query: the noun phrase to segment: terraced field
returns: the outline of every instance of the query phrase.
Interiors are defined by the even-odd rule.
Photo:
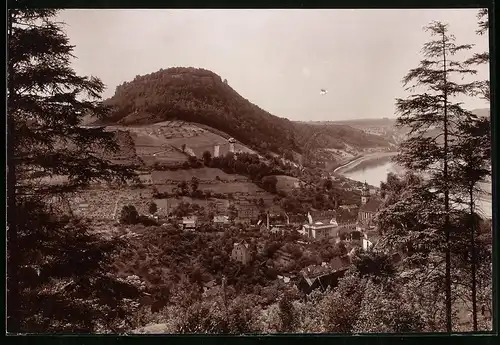
[[[152,165],[156,162],[177,164],[182,163],[187,160],[190,153],[194,154],[200,159],[205,151],[207,151],[214,155],[215,146],[219,146],[219,155],[226,155],[230,148],[227,138],[213,132],[206,128],[199,127],[195,124],[178,121],[167,121],[145,126],[108,126],[105,130],[120,132],[128,132],[131,139],[131,143],[125,143],[126,147],[132,146],[136,155],[148,166]],[[254,151],[236,142],[234,146],[235,151],[242,152],[255,153]]]

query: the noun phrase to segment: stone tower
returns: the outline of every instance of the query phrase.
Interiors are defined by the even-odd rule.
[[[228,141],[229,145],[229,152],[235,153],[235,145],[234,145],[236,141],[234,138],[230,138]]]
[[[367,183],[365,181],[363,188],[362,187],[361,198],[361,204],[363,205],[367,203],[370,195],[370,191]]]

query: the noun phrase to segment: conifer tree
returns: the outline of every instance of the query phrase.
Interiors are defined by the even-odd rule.
[[[476,203],[477,198],[482,194],[481,182],[485,182],[486,178],[490,175],[490,162],[491,152],[489,119],[478,119],[466,122],[460,124],[460,145],[456,145],[453,149],[453,155],[459,159],[459,163],[454,167],[453,178],[465,191],[465,197],[462,202],[467,205],[468,213],[465,224],[463,224],[460,232],[466,234],[465,239],[466,265],[470,267],[470,288],[472,307],[473,331],[478,331],[477,314],[477,269],[480,264],[478,260],[476,240],[477,236],[477,230],[480,220],[478,207]],[[456,242],[460,242],[459,237]]]
[[[36,319],[39,313],[48,310],[39,304],[43,297],[23,297],[20,292],[26,290],[26,284],[34,284],[33,279],[26,280],[21,273],[21,266],[39,264],[48,269],[42,270],[37,279],[39,284],[47,283],[45,274],[70,275],[80,274],[84,276],[87,271],[99,269],[99,263],[107,249],[97,250],[94,245],[99,246],[98,241],[70,222],[47,211],[47,198],[76,190],[96,180],[123,181],[135,177],[132,168],[115,165],[103,157],[103,153],[113,153],[117,148],[112,134],[99,129],[90,129],[79,126],[83,117],[88,114],[103,118],[109,110],[100,103],[100,95],[105,86],[97,77],[79,77],[70,66],[73,49],[60,24],[55,21],[57,10],[20,8],[22,1],[9,1],[7,37],[8,44],[7,59],[8,90],[7,95],[7,170],[8,310],[8,331],[15,332],[22,330],[29,331],[29,319]],[[78,245],[87,247],[88,255],[75,259],[72,255],[79,255]],[[43,178],[63,177],[63,183],[43,183]],[[61,312],[55,304],[49,314],[44,316],[43,321],[56,318],[51,312]],[[89,329],[89,324],[80,319],[82,326],[73,325],[75,329]],[[77,312],[56,317],[77,317]],[[45,332],[55,325],[51,324],[40,330]],[[80,272],[69,272],[70,267]],[[71,245],[64,241],[74,240]]]
[[[443,246],[445,257],[445,282],[446,330],[452,332],[451,252],[450,251],[452,202],[451,198],[455,185],[450,176],[450,170],[454,163],[452,152],[454,145],[456,145],[457,123],[466,121],[473,118],[473,114],[463,109],[460,102],[455,100],[456,96],[473,95],[477,87],[476,82],[462,83],[455,80],[460,80],[465,76],[477,74],[465,63],[452,59],[458,52],[471,50],[472,45],[468,44],[459,45],[455,43],[455,37],[448,32],[448,26],[439,22],[432,22],[426,29],[434,39],[424,44],[422,51],[424,58],[417,67],[413,69],[404,77],[403,82],[412,95],[405,99],[398,99],[396,104],[399,115],[397,122],[398,126],[405,126],[410,128],[408,139],[401,144],[400,152],[395,161],[410,170],[429,175],[426,186],[432,193],[434,199],[440,201],[443,222],[437,229],[442,236]]]
[[[467,205],[468,215],[464,228],[465,238],[466,266],[470,267],[470,292],[472,308],[473,332],[478,330],[477,283],[477,272],[481,263],[481,255],[478,255],[477,238],[477,231],[480,222],[479,211],[476,202],[477,197],[482,193],[481,185],[491,173],[491,147],[490,120],[486,118],[478,118],[460,122],[458,126],[460,134],[459,143],[454,149],[453,155],[460,159],[455,172],[455,179],[463,188],[466,195],[463,202]],[[487,9],[481,9],[478,14],[478,34],[483,35],[487,32],[489,25]],[[469,66],[489,63],[489,52],[477,53],[466,62]],[[490,97],[489,86],[489,80],[477,82],[477,94],[489,101]]]

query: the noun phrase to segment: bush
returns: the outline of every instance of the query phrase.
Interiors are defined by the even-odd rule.
[[[150,214],[155,214],[158,210],[157,204],[155,202],[151,202],[149,205],[149,206],[148,210]]]
[[[120,216],[120,223],[129,225],[138,223],[139,215],[136,209],[133,205],[127,205],[122,208]]]

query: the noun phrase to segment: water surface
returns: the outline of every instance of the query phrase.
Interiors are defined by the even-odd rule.
[[[366,165],[357,169],[355,168],[342,174],[346,177],[361,182],[366,182],[370,185],[379,187],[381,182],[385,182],[388,172],[399,173],[403,170],[396,165],[389,159],[382,160],[378,159],[379,164],[371,164],[367,166]],[[477,201],[482,214],[488,218],[492,218],[492,209],[491,194],[488,199],[486,198],[482,198]]]

